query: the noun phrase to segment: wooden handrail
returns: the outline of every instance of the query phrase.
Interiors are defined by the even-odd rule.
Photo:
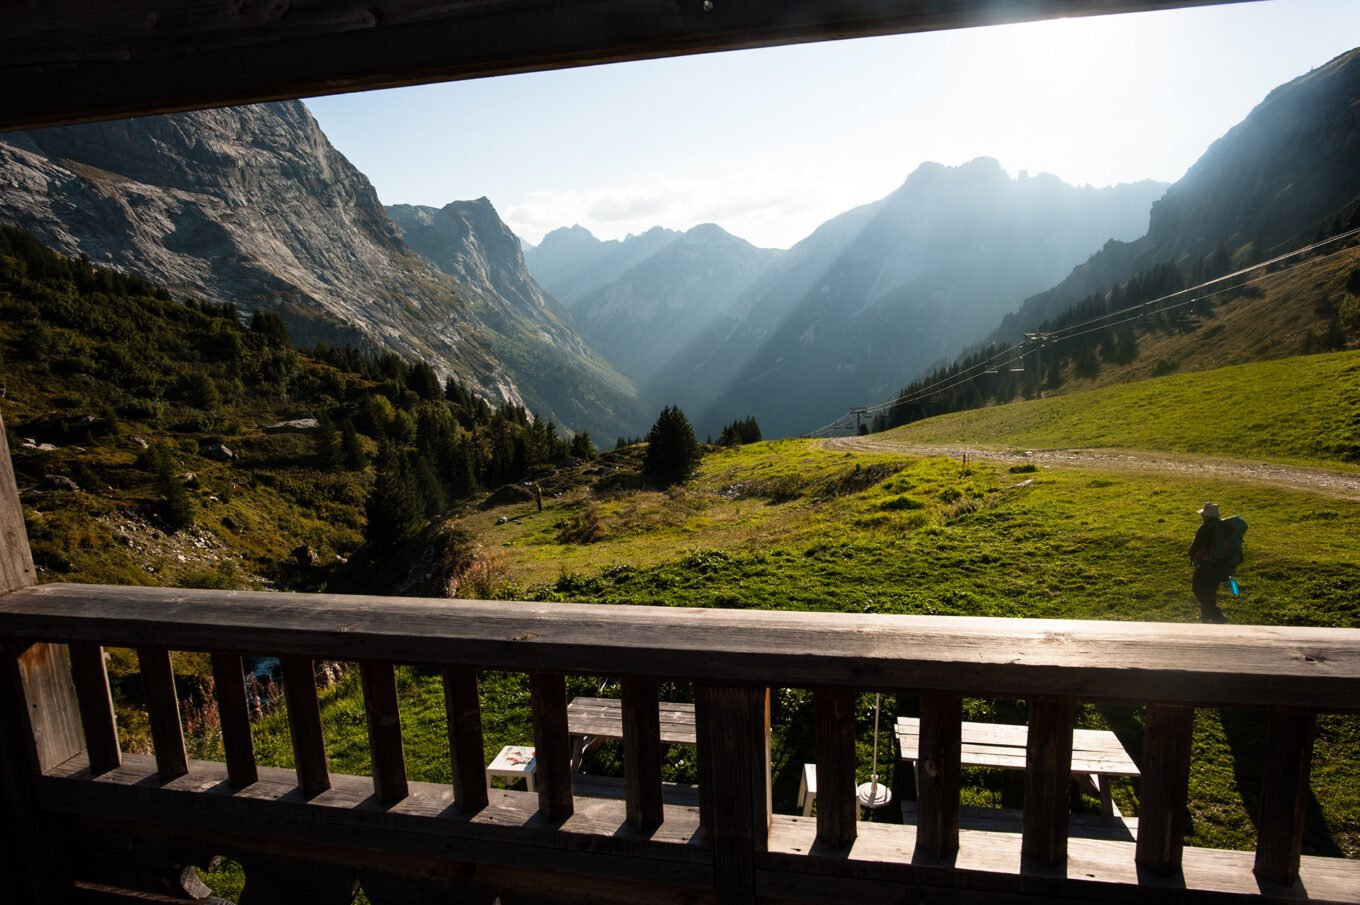
[[[321,658],[536,670],[628,677],[678,677],[727,684],[901,688],[993,697],[1066,697],[1091,702],[1191,704],[1197,706],[1321,712],[1360,712],[1360,629],[877,615],[453,600],[51,584],[18,589],[0,597],[0,636],[25,641],[88,641],[113,646],[136,646],[151,638],[168,649],[275,653]]]
[[[296,884],[311,862],[371,872],[377,890],[407,869],[422,876],[447,869],[447,850],[510,889],[525,882],[502,868],[523,861],[549,873],[532,882],[608,900],[598,889],[628,876],[652,891],[622,885],[617,900],[698,886],[720,902],[752,902],[758,895],[834,902],[846,894],[835,878],[859,882],[867,901],[905,882],[954,890],[1101,897],[1100,883],[1117,882],[1128,900],[1157,901],[1167,881],[1187,887],[1181,898],[1287,888],[1331,901],[1360,902],[1360,863],[1320,868],[1300,854],[1314,714],[1360,711],[1360,630],[785,613],[49,585],[0,594],[0,641],[9,649],[73,650],[77,706],[26,685],[36,725],[84,725],[88,754],[34,766],[39,813],[68,816],[99,840],[133,834],[153,851],[189,849],[200,860],[223,850],[254,866],[255,884]],[[1190,705],[1252,708],[1272,712],[1271,749],[1256,854],[1185,850],[1183,829]],[[1146,756],[1153,768],[1141,794],[1149,822],[1137,845],[1069,840],[1067,793],[1075,706],[1086,700],[1150,706]],[[981,834],[959,829],[960,699],[968,695],[1027,698],[1031,709],[1023,834]],[[883,830],[854,820],[854,691],[882,687],[922,696],[921,777],[916,826]],[[619,676],[625,685],[625,801],[614,806],[573,795],[564,677],[568,673]],[[486,667],[529,673],[538,764],[536,794],[488,789],[481,766],[481,718],[475,671]],[[818,818],[784,817],[771,813],[770,688],[813,689]],[[395,663],[435,666],[444,678],[454,781],[448,790],[406,780]],[[374,763],[371,779],[330,773],[312,668],[319,658],[359,660]],[[242,652],[278,654],[283,666],[296,773],[261,767],[253,760],[239,682]],[[171,650],[210,651],[224,718],[227,765],[186,760],[169,666]],[[694,682],[701,807],[697,811],[662,802],[656,703],[661,680]],[[100,645],[137,646],[148,691],[156,758],[118,752]],[[325,875],[338,903],[349,888]],[[1207,857],[1218,866],[1179,873]]]

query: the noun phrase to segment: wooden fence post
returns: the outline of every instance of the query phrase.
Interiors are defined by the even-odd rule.
[[[754,902],[755,895],[755,853],[767,850],[771,816],[770,733],[770,697],[768,688],[741,688],[695,685],[696,725],[700,771],[701,817],[705,841],[713,850],[716,893],[719,905]]]
[[[47,825],[34,801],[32,782],[34,774],[80,753],[84,749],[78,707],[65,646],[41,644],[22,646],[5,644],[0,653],[0,806],[8,822],[0,862],[6,885],[19,899],[44,904],[58,902],[69,883],[64,866],[50,856],[60,849],[47,845]],[[26,534],[4,424],[0,420],[0,595],[37,583]]]

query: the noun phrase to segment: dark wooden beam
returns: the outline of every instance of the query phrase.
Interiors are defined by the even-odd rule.
[[[0,131],[39,126],[605,63],[836,39],[979,26],[1065,16],[1117,13],[1239,2],[1246,0],[745,0],[275,0],[204,3],[199,0],[164,0],[155,4],[93,0],[47,0],[0,19]]]

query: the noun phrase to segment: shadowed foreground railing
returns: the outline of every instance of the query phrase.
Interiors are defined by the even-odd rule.
[[[6,747],[12,828],[19,823],[58,889],[76,882],[75,900],[121,901],[107,887],[194,891],[180,879],[184,867],[222,853],[243,863],[247,880],[244,902],[345,902],[359,879],[372,902],[502,901],[918,901],[919,891],[992,902],[1000,894],[1107,901],[1201,900],[1229,894],[1360,902],[1360,862],[1300,856],[1315,713],[1360,711],[1360,633],[1354,630],[761,612],[48,585],[21,587],[0,598],[0,636],[6,650]],[[1256,854],[1183,848],[1193,707],[1245,708],[1270,714]],[[1147,706],[1137,842],[1069,837],[1068,793],[1074,716],[1082,701]],[[960,732],[963,696],[1025,698],[1030,716],[1022,833],[959,829]],[[916,825],[856,824],[854,694],[868,688],[920,695],[920,785]],[[623,687],[625,801],[573,797],[565,675],[616,676]],[[528,672],[538,761],[536,794],[486,787],[477,670]],[[816,819],[770,813],[770,688],[813,689],[818,797]],[[406,778],[394,663],[443,671],[453,785],[413,783]],[[320,658],[359,661],[372,753],[372,778],[328,772],[312,664]],[[695,683],[700,808],[663,802],[657,705],[659,681]],[[241,680],[243,653],[281,656],[296,769],[257,767]],[[170,651],[211,652],[227,763],[188,760],[169,660]],[[103,645],[138,649],[155,758],[120,753],[102,654]]]

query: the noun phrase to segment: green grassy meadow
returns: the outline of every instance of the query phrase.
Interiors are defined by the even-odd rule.
[[[1360,627],[1359,507],[1299,492],[1230,481],[1190,481],[1080,470],[1009,468],[1002,464],[827,451],[808,441],[778,441],[713,453],[686,487],[664,492],[592,493],[587,480],[547,501],[541,514],[528,504],[475,513],[455,522],[474,534],[498,597],[622,604],[1191,622],[1196,618],[1185,554],[1203,500],[1214,499],[1248,519],[1247,560],[1240,572],[1243,595],[1222,605],[1233,623]],[[1196,720],[1189,845],[1251,848],[1266,736],[1263,716],[1202,710]],[[1307,842],[1309,852],[1360,855],[1360,720],[1324,716],[1317,741]],[[443,702],[437,677],[412,668],[400,671],[408,766],[414,779],[449,782]],[[812,760],[811,695],[802,689],[777,689],[773,695],[775,808],[792,813],[801,765]],[[325,693],[323,706],[333,769],[362,774],[370,768],[358,680],[350,675]],[[527,686],[519,675],[488,673],[483,684],[487,761],[503,744],[532,743]],[[1020,807],[1020,774],[973,769],[966,772],[965,804]],[[1142,750],[1142,713],[1135,708],[1087,706],[1081,724],[1113,729],[1137,760]],[[275,711],[256,727],[262,762],[290,764],[285,717]],[[967,701],[970,719],[1023,722],[1023,701]],[[891,715],[917,713],[914,695],[888,694],[880,746],[885,766],[895,763],[895,745],[887,728]],[[861,695],[860,772],[868,779],[873,697]],[[694,781],[693,751],[675,747],[668,756],[667,779]],[[571,678],[570,695],[618,694],[617,685],[596,676]],[[599,538],[584,544],[566,543],[561,536],[589,509]],[[585,764],[589,772],[618,773],[621,754],[608,746]],[[1116,787],[1115,798],[1124,814],[1137,814],[1137,783],[1126,780]],[[895,765],[885,769],[899,797],[911,794],[910,772]],[[689,687],[666,688],[667,699],[687,699]],[[1078,806],[1094,811],[1097,802],[1085,797]]]
[[[1258,362],[1119,384],[1090,391],[956,413],[911,424],[882,435],[920,444],[967,442],[1000,447],[1058,447],[1117,448],[1179,452],[1356,470],[1360,460],[1360,351],[1347,351]]]

